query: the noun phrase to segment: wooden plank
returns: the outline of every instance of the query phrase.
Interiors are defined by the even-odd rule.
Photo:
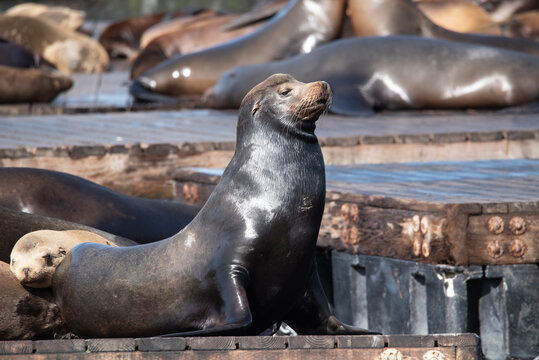
[[[371,359],[386,359],[399,358],[411,360],[436,359],[456,360],[456,348],[387,348],[385,349],[308,349],[286,350],[246,350],[224,351],[200,351],[166,352],[151,353],[145,352],[121,353],[88,353],[56,354],[54,359],[63,360],[107,360],[130,359],[135,360],[158,359],[167,360],[178,359],[201,360],[217,359],[230,360],[258,360],[262,359],[273,360],[298,360],[302,359],[309,360],[335,359],[344,360]],[[31,355],[19,355],[9,356],[12,360],[32,359],[41,360],[50,359],[50,355],[42,354],[33,354]],[[476,360],[478,356],[469,358]]]
[[[85,352],[87,348],[85,340],[81,339],[60,339],[52,341],[48,340],[37,340],[33,342],[35,352],[40,354],[47,353],[51,354],[60,353],[66,353]]]
[[[336,347],[336,339],[332,336],[319,336],[311,335],[309,336],[293,336],[289,338],[289,347],[291,350],[300,349],[332,349]]]
[[[239,349],[244,350],[260,350],[279,349],[283,349],[287,348],[289,341],[289,337],[285,336],[242,336],[238,338],[239,342]]]
[[[185,338],[181,337],[153,337],[151,338],[141,338],[137,339],[138,351],[145,352],[175,351],[182,351],[186,350],[187,343]]]
[[[110,338],[100,338],[98,339],[87,339],[86,342],[88,351],[93,352],[127,352],[134,351],[136,346],[135,339],[129,338],[120,338],[116,339]]]
[[[13,354],[32,354],[33,350],[32,340],[20,340],[18,341],[0,341],[0,355]]]
[[[221,337],[192,337],[186,338],[187,345],[189,349],[194,350],[234,350],[239,347],[237,337],[223,336]]]

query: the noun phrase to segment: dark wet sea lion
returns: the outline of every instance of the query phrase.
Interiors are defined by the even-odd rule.
[[[29,168],[0,168],[0,206],[8,207],[15,210],[62,219],[72,222],[79,223],[130,239],[140,243],[145,243],[164,239],[178,232],[194,218],[200,207],[167,200],[147,199],[125,195],[74,175],[49,170]]]
[[[339,40],[315,49],[312,53],[276,62],[235,68],[222,76],[218,83],[205,94],[207,106],[219,108],[231,108],[238,107],[242,97],[254,84],[270,74],[277,72],[287,72],[302,81],[314,81],[322,78],[330,83],[334,96],[330,110],[336,114],[359,115],[371,113],[373,108],[388,109],[411,109],[492,108],[519,105],[539,99],[539,58],[521,53],[495,48],[410,36],[390,36],[386,37],[359,37]]]
[[[348,0],[348,10],[356,35],[361,36],[415,35],[444,40],[456,41],[473,44],[490,46],[522,52],[539,57],[539,45],[533,41],[524,39],[512,38],[501,36],[459,33],[447,30],[435,24],[424,15],[411,0]]]
[[[252,33],[221,45],[190,54],[175,56],[149,70],[135,80],[130,89],[131,93],[140,100],[159,101],[187,95],[200,95],[208,88],[214,84],[223,73],[236,66],[259,63],[286,58],[301,53],[307,53],[317,46],[333,39],[337,36],[340,30],[344,12],[345,0],[293,0],[262,27]]]
[[[255,87],[247,94],[241,106],[237,129],[236,151],[216,188],[195,219],[179,233],[162,241],[133,247],[113,248],[95,244],[82,244],[75,247],[60,264],[53,277],[53,292],[63,318],[74,333],[84,337],[128,337],[170,334],[185,336],[228,334],[258,334],[282,320],[288,319],[299,328],[311,326],[316,333],[366,331],[342,324],[330,314],[324,292],[316,291],[315,248],[325,200],[325,174],[322,153],[314,133],[316,120],[325,111],[330,99],[330,89],[325,82],[302,84],[288,75],[276,74]],[[295,319],[300,312],[307,320]]]
[[[22,68],[38,68],[51,69],[54,67],[50,63],[43,59],[40,54],[30,51],[19,45],[12,43],[0,38],[0,65]]]
[[[107,69],[109,64],[109,60],[107,52],[99,43],[88,36],[68,29],[64,29],[50,22],[41,20],[37,18],[18,16],[9,16],[0,14],[0,37],[24,47],[34,52],[42,54],[45,59],[55,65],[59,70],[67,73],[76,72],[101,72]]]
[[[73,84],[71,78],[60,74],[54,74],[36,69],[24,69],[0,65],[0,103],[17,103],[50,102],[61,92],[68,90]]]
[[[165,34],[153,40],[143,49],[142,49],[133,62],[130,75],[132,79],[139,76],[143,73],[174,55],[179,54],[186,54],[202,50],[250,33],[263,25],[263,22],[254,23],[228,31],[222,30],[222,27],[238,17],[237,15],[221,15],[223,16],[206,17],[192,22],[184,28],[178,31]]]
[[[63,335],[69,333],[62,319],[58,308],[54,302],[50,291],[46,289],[30,289],[23,287],[11,272],[7,263],[0,261],[0,340],[50,339],[57,335]]]
[[[39,230],[83,230],[93,232],[121,246],[129,246],[139,244],[131,240],[84,225],[67,221],[60,219],[21,212],[0,206],[0,233],[2,234],[0,238],[0,261],[10,263],[10,255],[13,247],[19,239],[28,233]]]

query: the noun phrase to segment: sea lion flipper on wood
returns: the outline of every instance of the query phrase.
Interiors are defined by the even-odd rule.
[[[310,282],[306,291],[303,297],[282,321],[291,326],[298,334],[303,335],[366,335],[381,334],[378,332],[365,329],[346,324],[337,319],[332,312],[329,306],[328,300],[321,284],[317,268],[317,264],[315,260]]]
[[[216,276],[219,286],[219,290],[223,304],[220,318],[224,318],[223,324],[215,324],[214,327],[201,330],[191,331],[162,335],[166,337],[175,336],[197,336],[225,334],[229,334],[231,331],[243,329],[251,325],[252,321],[252,315],[249,306],[246,290],[249,280],[248,270],[244,267],[240,265],[233,264],[218,272]]]

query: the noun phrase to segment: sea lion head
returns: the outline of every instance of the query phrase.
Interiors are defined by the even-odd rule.
[[[13,248],[11,253],[10,264],[10,269],[17,279],[24,285],[39,288],[45,288],[51,286],[52,277],[56,268],[71,248],[67,249],[62,241],[54,241],[59,232],[50,230],[41,230],[29,233],[20,238]]]
[[[331,100],[331,91],[329,85],[323,81],[304,83],[297,80],[287,74],[274,74],[250,90],[244,98],[241,104],[238,125],[238,144],[244,130],[249,122],[258,122],[262,128],[266,126],[279,128],[279,133],[288,136],[294,135],[304,139],[316,140],[314,133],[316,120],[329,108]]]

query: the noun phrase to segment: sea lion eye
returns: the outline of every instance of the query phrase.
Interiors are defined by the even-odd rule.
[[[289,94],[292,90],[287,88],[283,90],[281,90],[279,94],[282,96],[285,96]]]

